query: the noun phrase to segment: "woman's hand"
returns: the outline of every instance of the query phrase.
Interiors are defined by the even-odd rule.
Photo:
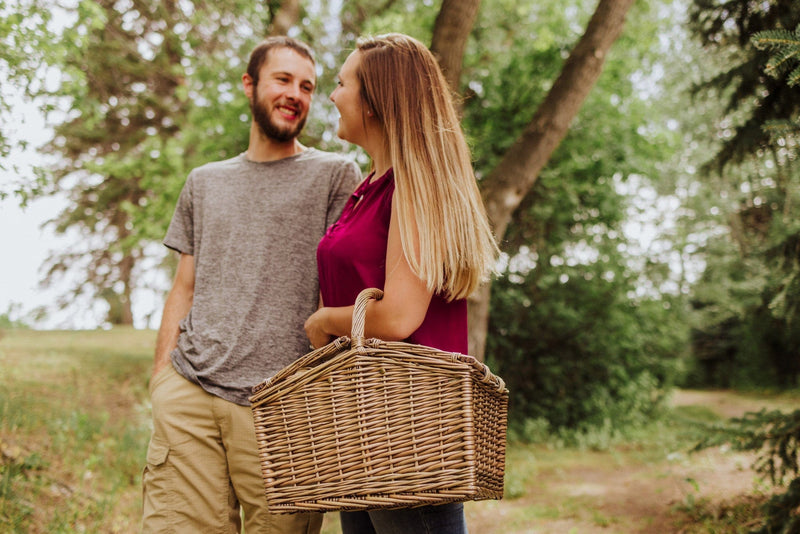
[[[310,342],[311,348],[314,349],[321,347],[331,342],[334,337],[332,334],[328,333],[325,327],[327,312],[328,314],[329,308],[320,308],[307,319],[304,324],[305,331]]]

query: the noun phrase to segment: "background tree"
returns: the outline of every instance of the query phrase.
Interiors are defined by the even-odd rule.
[[[800,517],[796,512],[800,504],[800,409],[790,413],[761,411],[733,419],[724,425],[712,428],[707,438],[698,445],[698,449],[725,443],[731,444],[738,450],[745,450],[757,453],[755,468],[775,485],[785,488],[768,499],[763,508],[765,518],[758,527],[751,530],[754,534],[791,533],[800,531]],[[789,339],[789,354],[781,356],[780,351],[784,349],[779,338],[767,349],[773,357],[774,371],[785,372],[796,381],[797,369],[788,364],[796,354],[798,312],[800,308],[800,231],[787,237],[772,250],[767,265],[777,271],[764,277],[762,295],[772,299],[768,310],[764,310],[763,303],[756,303],[740,321],[729,318],[727,322],[710,331],[701,331],[703,340],[717,341],[710,349],[719,351],[721,346],[735,358],[740,349],[734,344],[742,337],[755,337],[759,334],[747,332],[744,336],[736,330],[743,324],[752,323],[751,328],[763,327],[771,337],[782,330]],[[774,78],[784,80],[788,88],[800,87],[800,23],[793,31],[780,26],[786,20],[779,17],[778,28],[758,31],[749,38],[757,49],[770,53],[763,70]],[[790,146],[797,147],[800,125],[796,108],[790,108],[788,116],[766,120],[762,129],[778,147]],[[775,277],[779,280],[777,289],[774,281]],[[765,239],[771,237],[767,230]]]
[[[621,34],[627,12],[634,0],[600,0],[582,36],[570,54],[552,87],[521,135],[507,151],[481,184],[488,215],[499,238],[503,238],[514,213],[537,180],[540,172],[567,133],[570,124],[600,75],[606,57],[611,46]],[[471,351],[480,358],[483,354],[488,318],[490,287],[485,285],[473,301],[471,320]]]
[[[41,87],[42,79],[37,76],[47,51],[37,47],[40,42],[52,42],[54,37],[48,26],[53,15],[42,2],[35,0],[12,7],[6,0],[0,0],[0,78],[4,83],[0,84],[0,171],[18,174],[18,169],[7,159],[13,148],[25,148],[25,141],[14,141],[15,128],[24,118],[18,115],[12,107],[12,103],[20,98],[29,97]],[[0,188],[0,202],[10,194],[16,195],[20,203],[24,205],[28,199],[25,193],[33,186],[21,178],[14,182]]]
[[[681,309],[673,295],[660,296],[671,283],[666,257],[660,265],[628,239],[622,225],[637,215],[629,201],[637,190],[654,198],[664,165],[679,146],[679,138],[667,128],[668,108],[652,105],[666,100],[652,74],[661,70],[665,51],[657,37],[670,13],[660,14],[655,8],[642,4],[630,13],[634,21],[618,43],[619,53],[610,53],[606,69],[572,123],[567,134],[512,217],[502,246],[509,259],[505,272],[493,285],[487,359],[509,382],[515,419],[541,419],[552,429],[583,429],[600,426],[613,431],[635,421],[656,406],[659,395],[675,378],[684,340]],[[550,89],[549,81],[557,76],[576,36],[565,31],[550,33],[551,28],[576,28],[573,6],[558,5],[532,12],[530,18],[549,21],[544,25],[519,23],[508,28],[506,36],[494,33],[500,44],[522,52],[519,56],[507,57],[489,76],[472,82],[477,94],[466,103],[464,123],[469,133],[484,141],[475,145],[480,175],[489,174],[527,124],[523,110],[536,108]],[[659,217],[646,205],[650,220]]]
[[[451,88],[457,91],[461,88],[461,75],[466,47],[468,38],[474,26],[480,5],[480,0],[444,0],[435,21],[430,49],[435,54],[440,65]]]
[[[783,69],[776,78],[764,73],[764,66],[769,64],[771,52],[754,47],[750,38],[762,31],[792,31],[800,21],[800,1],[786,0],[755,4],[744,1],[697,1],[690,10],[690,27],[706,51],[703,61],[706,75],[695,87],[695,95],[723,102],[722,108],[715,117],[709,132],[717,141],[713,155],[699,170],[707,185],[711,212],[722,232],[716,232],[721,238],[708,242],[700,251],[707,268],[693,291],[693,344],[696,366],[692,383],[734,387],[776,385],[789,388],[798,385],[800,365],[795,353],[800,334],[797,318],[797,276],[799,219],[796,215],[800,192],[800,174],[797,166],[798,132],[774,127],[777,122],[796,122],[800,109],[800,86],[787,84]],[[786,66],[787,54],[780,63]]]

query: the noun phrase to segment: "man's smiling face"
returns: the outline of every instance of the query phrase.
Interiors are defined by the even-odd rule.
[[[265,137],[281,142],[291,141],[299,135],[306,121],[315,85],[316,76],[313,63],[307,58],[289,48],[282,47],[271,50],[268,57],[259,74],[258,84],[253,87],[253,94],[250,101],[253,118]]]

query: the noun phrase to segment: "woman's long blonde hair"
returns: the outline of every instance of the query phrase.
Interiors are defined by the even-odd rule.
[[[360,39],[356,46],[362,55],[357,74],[365,109],[372,111],[383,127],[394,171],[400,229],[404,254],[415,273],[435,292],[443,294],[448,300],[466,298],[494,268],[498,250],[486,214],[473,172],[470,153],[454,105],[450,89],[433,54],[419,41],[403,34],[387,34]],[[414,219],[419,237],[419,262],[410,247],[414,237]]]

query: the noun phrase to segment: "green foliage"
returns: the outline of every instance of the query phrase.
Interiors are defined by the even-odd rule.
[[[800,379],[800,364],[795,357],[800,331],[798,319],[799,275],[798,234],[792,234],[768,250],[760,247],[743,258],[736,249],[725,248],[726,241],[722,240],[705,250],[713,260],[709,262],[701,279],[695,286],[692,298],[693,312],[693,346],[698,372],[690,376],[690,384],[726,387],[763,387],[775,385],[788,388],[795,387]]]
[[[797,247],[800,224],[795,208],[800,200],[800,174],[796,165],[798,154],[798,119],[800,115],[800,87],[783,79],[783,75],[795,70],[797,33],[783,28],[800,28],[800,3],[794,0],[755,4],[735,0],[717,3],[695,2],[692,12],[692,28],[708,52],[701,60],[709,73],[699,85],[710,95],[724,95],[728,99],[724,108],[709,111],[707,120],[714,125],[704,134],[719,138],[719,148],[703,169],[708,185],[706,209],[718,214],[714,217],[703,217],[708,227],[695,235],[716,234],[699,249],[706,266],[702,277],[693,288],[693,345],[696,361],[691,383],[740,387],[767,386],[795,387],[800,379],[800,367],[794,353],[800,333],[798,321],[798,278],[800,274],[800,251]]]
[[[19,317],[21,305],[17,303],[11,303],[5,312],[0,313],[0,337],[3,330],[29,328],[29,326],[24,319]]]
[[[538,105],[557,76],[570,49],[580,36],[581,27],[570,26],[569,16],[578,14],[583,18],[587,16],[585,3],[578,0],[557,5],[527,0],[523,2],[500,2],[482,6],[481,13],[469,42],[462,76],[465,99],[462,125],[471,141],[478,176],[484,176],[491,171],[531,119]]]
[[[765,72],[774,78],[779,80],[785,77],[787,86],[792,87],[800,85],[800,23],[793,32],[783,29],[769,30],[758,32],[752,36],[751,41],[754,46],[760,50],[770,51],[771,55],[764,68]],[[770,137],[771,143],[776,144],[793,139],[797,142],[800,131],[800,119],[780,119],[778,120],[769,120],[764,124],[763,129]]]
[[[798,25],[793,32],[784,29],[770,30],[755,33],[751,39],[754,46],[761,50],[769,50],[773,52],[765,66],[765,71],[774,77],[780,78],[782,74],[787,73],[786,84],[792,86],[800,84],[800,25]]]
[[[662,391],[675,381],[687,333],[678,320],[682,307],[678,299],[655,290],[646,298],[637,298],[637,286],[660,287],[670,269],[657,257],[636,257],[621,228],[633,208],[624,190],[659,188],[659,168],[679,145],[679,138],[667,128],[663,111],[654,108],[642,86],[651,68],[662,60],[663,51],[656,37],[659,19],[646,3],[631,12],[632,21],[604,67],[604,72],[563,141],[516,213],[501,246],[509,257],[509,267],[499,280],[493,281],[487,359],[509,383],[514,431],[530,437],[553,431],[569,442],[600,445],[625,428],[640,423],[657,408]],[[469,95],[464,108],[464,124],[474,146],[479,175],[487,175],[525,127],[556,76],[583,26],[577,21],[589,16],[594,6],[580,1],[563,5],[522,5],[508,13],[482,11],[483,21],[475,34],[477,56],[468,57]],[[483,24],[494,31],[482,34]],[[647,89],[658,91],[656,80]],[[512,55],[498,50],[521,51]],[[492,70],[482,62],[492,61]]]
[[[658,407],[662,393],[674,382],[679,363],[675,357],[683,343],[680,321],[676,315],[664,313],[668,301],[630,301],[625,294],[630,281],[606,263],[557,268],[548,267],[546,259],[525,275],[514,274],[496,281],[494,286],[487,361],[507,381],[510,392],[510,418],[518,424],[527,420],[547,420],[550,431],[571,430],[587,433],[600,429],[612,434],[632,425],[642,424]]]
[[[734,193],[726,209],[732,240],[717,243],[718,250],[707,258],[707,268],[695,291],[693,343],[698,366],[705,369],[706,378],[733,375],[734,386],[776,384],[785,388],[795,388],[800,380],[800,362],[796,359],[800,328],[797,319],[800,265],[800,222],[796,215],[798,173],[796,168],[800,95],[796,75],[798,30],[800,26],[800,1],[788,0],[758,4],[741,1],[722,2],[718,5],[697,0],[692,18],[695,32],[726,64],[704,84],[706,88],[721,88],[731,96],[722,123],[726,129],[735,126],[735,134],[723,136],[722,148],[713,160],[720,170],[728,164],[728,172],[720,175],[724,193]],[[756,468],[770,477],[773,483],[781,483],[786,476],[795,476],[784,492],[773,497],[765,504],[765,522],[755,533],[788,533],[800,531],[800,520],[795,511],[800,504],[800,480],[798,468],[798,443],[800,439],[800,410],[792,413],[762,412],[732,420],[730,424],[714,430],[699,446],[729,442],[739,449],[759,452]],[[761,76],[762,65],[770,77]],[[720,288],[719,280],[728,282]]]
[[[25,148],[26,141],[15,139],[17,133],[16,128],[25,117],[12,108],[12,103],[21,97],[35,92],[40,81],[37,76],[42,74],[42,59],[48,50],[38,48],[39,42],[52,43],[52,33],[47,29],[53,15],[47,7],[47,2],[40,0],[30,0],[10,3],[4,0],[0,0],[0,171],[5,171],[12,175],[19,174],[19,168],[6,159],[14,148]],[[31,186],[20,179],[0,187],[0,201],[12,194],[17,194],[23,203],[27,200],[25,193]]]
[[[753,37],[763,31],[772,32],[782,28],[793,28],[800,24],[800,2],[796,0],[783,0],[755,4],[746,0],[730,0],[718,2],[695,0],[690,11],[690,27],[705,49],[714,53],[707,60],[706,74],[696,87],[697,93],[714,96],[713,90],[723,89],[726,97],[725,110],[729,120],[719,123],[719,130],[733,130],[721,132],[723,141],[720,149],[709,163],[711,168],[720,170],[729,163],[738,164],[758,155],[769,142],[769,135],[762,127],[772,121],[796,117],[800,111],[800,86],[789,86],[782,80],[762,75],[763,65],[768,64],[771,56],[769,50],[761,50],[749,45]]]
[[[768,254],[750,255],[743,260],[735,251],[714,250],[714,261],[707,266],[700,281],[696,284],[692,300],[694,370],[687,375],[687,384],[694,387],[703,386],[747,388],[777,386],[791,388],[796,386],[800,377],[800,363],[794,356],[800,334],[796,311],[798,291],[796,270],[797,240],[796,236],[788,250],[784,250],[784,245]],[[784,268],[779,265],[788,262]]]
[[[58,163],[40,171],[43,179],[33,183],[23,196],[45,195],[64,191],[71,205],[53,219],[53,227],[58,233],[77,232],[89,237],[71,249],[48,259],[46,283],[59,282],[66,273],[83,272],[62,302],[66,306],[82,296],[107,301],[109,322],[131,323],[131,294],[153,262],[143,262],[146,244],[160,242],[189,168],[208,161],[234,155],[247,142],[248,105],[236,87],[247,53],[260,34],[251,21],[261,20],[257,6],[238,0],[201,4],[165,4],[160,2],[112,3],[84,0],[70,7],[45,8],[32,2],[29,10],[10,11],[6,23],[13,39],[24,39],[28,48],[38,51],[38,61],[58,74],[57,83],[37,83],[45,68],[18,61],[9,67],[15,79],[27,84],[28,95],[48,108],[55,135],[46,150],[58,157]],[[48,18],[41,14],[52,12],[66,23],[55,40],[47,29]]]

